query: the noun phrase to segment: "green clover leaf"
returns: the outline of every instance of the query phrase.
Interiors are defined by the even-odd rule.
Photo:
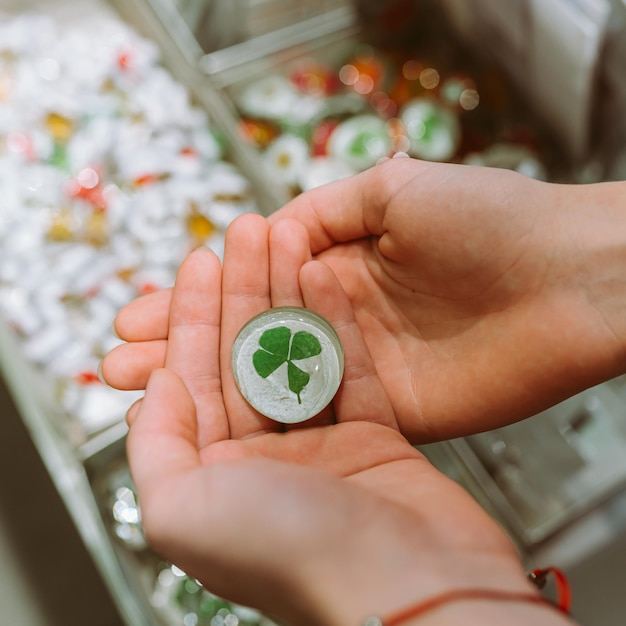
[[[306,359],[320,354],[322,350],[319,340],[311,334],[305,331],[298,331],[292,337],[291,330],[283,325],[265,331],[260,337],[259,342],[260,349],[253,354],[253,364],[256,371],[262,378],[266,378],[282,365],[287,362],[289,389],[296,394],[299,404],[301,404],[301,392],[310,380],[310,375],[295,365],[293,361]]]
[[[317,338],[313,335],[305,331],[299,331],[294,334],[289,357],[290,360],[300,360],[319,355],[322,350],[321,346]]]
[[[301,398],[300,394],[304,388],[308,383],[310,379],[310,375],[296,366],[290,361],[288,361],[288,377],[290,390],[297,395],[298,403],[301,404]]]

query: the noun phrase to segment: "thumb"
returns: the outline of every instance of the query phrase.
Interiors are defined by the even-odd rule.
[[[197,442],[196,410],[193,400],[181,379],[168,369],[154,369],[148,382],[143,400],[137,406],[132,419],[127,441],[127,455],[132,476],[139,495],[158,489],[163,482],[198,467],[200,463]]]

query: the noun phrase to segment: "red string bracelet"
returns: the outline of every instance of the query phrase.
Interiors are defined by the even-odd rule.
[[[527,602],[546,605],[568,615],[571,602],[571,593],[568,581],[562,572],[556,568],[550,566],[549,568],[533,570],[529,575],[530,580],[540,588],[544,585],[548,574],[552,573],[555,577],[557,588],[557,602],[553,603],[540,595],[530,592],[512,592],[500,590],[478,589],[458,589],[445,592],[427,599],[415,605],[392,614],[383,619],[376,617],[370,617],[364,621],[363,626],[398,626],[407,620],[420,616],[444,604],[460,600],[473,599],[480,599],[517,602]]]
[[[571,588],[568,580],[564,573],[559,569],[553,566],[550,566],[545,568],[532,570],[528,575],[529,579],[540,589],[544,587],[549,574],[553,575],[555,580],[557,597],[555,606],[565,613],[569,613],[571,608],[572,596]]]

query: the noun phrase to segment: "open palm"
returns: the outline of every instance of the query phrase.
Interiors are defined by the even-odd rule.
[[[585,287],[597,283],[600,293],[606,293],[602,273],[587,265],[579,250],[594,245],[590,234],[601,218],[587,207],[602,206],[603,198],[593,197],[597,187],[546,184],[504,170],[422,162],[396,158],[356,176],[302,194],[270,218],[272,238],[302,264],[312,257],[330,266],[348,295],[357,322],[403,434],[416,443],[476,433],[527,417],[573,394],[622,373],[624,330],[615,330],[599,312]],[[104,372],[111,384],[125,388],[145,388],[148,373],[165,360],[171,291],[163,291],[139,300],[122,310],[115,324],[119,335],[132,342],[145,340],[141,354],[135,347],[133,359],[104,363]],[[300,300],[300,295],[276,296],[295,268],[272,262],[272,295],[263,302]],[[604,231],[614,228],[610,219],[597,236],[606,241],[613,237]]]
[[[142,507],[147,537],[156,550],[221,595],[302,624],[352,624],[372,611],[388,611],[416,600],[416,588],[426,597],[454,585],[467,584],[467,570],[490,586],[518,588],[526,583],[510,541],[466,492],[435,470],[398,431],[394,412],[354,318],[350,302],[327,265],[309,260],[309,247],[300,240],[307,232],[291,224],[269,236],[267,222],[256,216],[244,216],[229,230],[223,274],[218,261],[209,251],[196,251],[182,266],[172,295],[167,343],[132,341],[108,356],[107,369],[110,373],[123,363],[136,372],[132,359],[148,359],[166,345],[165,368],[153,371],[143,400],[129,411],[128,457]],[[230,350],[237,331],[249,318],[272,305],[305,305],[326,317],[335,327],[345,348],[346,365],[343,383],[333,404],[310,422],[285,429],[254,411],[239,394],[230,372]],[[293,603],[289,599],[305,588],[325,599],[322,609],[312,597]],[[142,320],[133,320],[127,317],[127,331],[141,333]],[[380,578],[401,581],[382,590]],[[376,564],[376,568],[355,566],[365,560]]]
[[[617,375],[623,352],[620,339],[596,308],[583,286],[591,270],[580,261],[581,243],[590,238],[589,229],[580,228],[577,201],[590,222],[600,219],[588,209],[600,202],[590,196],[594,186],[579,187],[542,183],[509,171],[425,162],[402,158],[388,161],[360,175],[301,195],[269,219],[274,228],[291,219],[305,225],[310,237],[312,254],[331,267],[346,291],[403,433],[415,441],[444,439],[501,426],[530,415],[585,388]]]

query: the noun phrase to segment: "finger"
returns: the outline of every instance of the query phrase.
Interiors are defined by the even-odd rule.
[[[125,420],[128,426],[132,427],[140,410],[141,405],[143,401],[143,397],[133,402],[127,411],[125,416]]]
[[[269,245],[270,253],[270,287],[272,307],[287,306],[303,307],[304,303],[301,292],[299,280],[299,274],[301,267],[311,259],[310,245],[307,232],[303,225],[294,220],[285,219],[278,222],[270,229]]]
[[[221,368],[224,400],[229,418],[230,436],[234,439],[239,439],[262,433],[275,431],[281,429],[278,424],[254,410],[243,398],[236,385],[232,371],[232,347],[235,339],[241,328],[253,317],[271,307],[269,280],[269,224],[262,216],[254,214],[246,214],[235,219],[228,228],[225,240],[222,292],[221,353]]]
[[[114,388],[122,390],[140,390],[145,388],[152,370],[164,366],[167,340],[157,340],[124,344],[117,346],[106,355],[100,363],[99,374],[106,384]]]
[[[404,187],[412,179],[439,165],[414,159],[398,158],[387,161],[356,175],[324,185],[301,194],[268,218],[272,226],[282,219],[294,219],[302,223],[309,233],[312,254],[316,254],[330,247],[336,243],[351,241],[372,235],[382,235],[385,231],[384,217],[386,209],[394,193]]]
[[[206,249],[198,249],[188,256],[180,268],[172,294],[165,366],[180,377],[194,400],[198,419],[198,446],[201,448],[214,442],[228,438],[229,432],[221,390],[219,355],[221,304],[221,269],[219,260],[214,253]]]
[[[156,369],[152,374],[148,383],[145,396],[139,406],[129,431],[127,442],[128,459],[133,479],[142,500],[163,488],[168,480],[193,469],[201,465],[197,447],[196,416],[194,402],[184,384],[174,373],[166,369]]]
[[[119,338],[129,342],[140,341],[147,341],[167,338],[169,309],[171,298],[171,289],[164,289],[133,300],[119,311],[114,321],[114,329]]]
[[[285,219],[278,222],[270,229],[269,245],[270,253],[270,286],[272,307],[287,306],[303,307],[304,303],[300,286],[299,276],[302,266],[311,260],[310,244],[307,231],[303,225],[294,220]],[[313,418],[302,423],[286,426],[287,430],[335,423],[332,406],[330,406]]]
[[[397,425],[391,403],[381,383],[373,360],[366,345],[360,328],[354,316],[352,305],[331,269],[320,261],[312,261],[304,265],[300,273],[300,281],[306,306],[326,318],[336,330],[343,347],[345,360],[343,380],[334,401],[335,419],[339,422],[362,420],[397,428]]]

